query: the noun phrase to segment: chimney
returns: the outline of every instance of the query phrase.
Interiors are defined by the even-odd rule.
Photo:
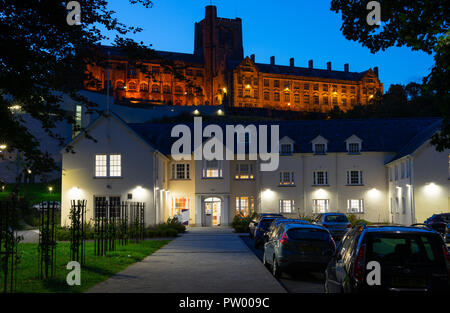
[[[271,65],[275,65],[275,56],[271,56],[270,59],[270,63]]]
[[[294,58],[290,58],[290,67],[294,67],[295,65]]]
[[[374,67],[373,71],[374,71],[375,74],[378,78],[379,72],[379,71],[378,67]]]
[[[212,5],[209,5],[205,7],[205,16],[206,18],[215,19],[217,18],[217,10],[216,6]]]
[[[331,62],[327,62],[327,70],[330,71],[331,71]]]
[[[344,65],[344,70],[345,72],[349,72],[349,64],[347,63],[345,64]]]
[[[251,59],[254,64],[255,62],[255,54],[251,54],[250,59]]]
[[[313,69],[313,60],[309,60],[308,63],[308,67],[309,69]]]

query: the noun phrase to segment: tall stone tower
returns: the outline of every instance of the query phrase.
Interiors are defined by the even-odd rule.
[[[214,105],[221,104],[223,98],[229,89],[226,78],[227,60],[243,60],[242,23],[240,18],[233,19],[221,18],[217,17],[217,7],[210,5],[205,7],[205,18],[201,21],[195,24],[195,37],[194,54],[202,56],[204,60],[206,77],[206,97],[209,104]]]

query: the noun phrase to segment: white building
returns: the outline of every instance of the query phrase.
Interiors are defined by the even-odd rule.
[[[281,212],[289,216],[310,215],[320,212],[339,212],[356,214],[360,217],[375,222],[394,222],[406,224],[421,222],[433,213],[449,211],[450,188],[449,179],[449,151],[438,152],[428,143],[430,136],[439,129],[440,120],[432,118],[396,119],[294,121],[269,122],[280,126],[280,148],[279,165],[276,171],[260,172],[260,161],[238,160],[207,161],[203,160],[174,161],[171,155],[171,145],[178,138],[171,138],[172,124],[126,123],[115,114],[95,120],[87,129],[88,134],[97,140],[88,139],[83,132],[70,143],[76,154],[63,151],[62,196],[62,223],[67,225],[70,200],[87,199],[88,218],[95,215],[95,199],[106,199],[112,201],[137,201],[146,203],[146,224],[159,223],[174,215],[184,215],[190,225],[228,225],[237,213],[248,214],[252,211],[263,212]],[[396,167],[399,174],[397,178],[389,174],[395,172]]]

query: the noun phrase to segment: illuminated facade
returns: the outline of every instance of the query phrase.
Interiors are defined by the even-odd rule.
[[[306,216],[326,212],[338,212],[355,215],[372,222],[392,222],[406,224],[421,222],[434,213],[449,212],[450,194],[449,171],[450,150],[438,152],[429,144],[430,137],[439,129],[441,121],[433,118],[345,120],[287,121],[279,122],[280,137],[278,167],[273,171],[260,171],[261,160],[237,160],[236,156],[231,160],[173,160],[171,153],[172,144],[176,139],[170,136],[173,124],[132,123],[128,124],[114,115],[102,116],[88,128],[89,134],[97,139],[97,143],[84,137],[84,132],[71,143],[76,153],[62,152],[62,223],[67,225],[71,200],[87,199],[87,219],[95,215],[94,204],[97,197],[118,201],[140,201],[145,202],[147,224],[163,223],[168,217],[179,216],[190,225],[205,226],[229,225],[236,214],[248,215],[252,212],[279,213],[292,217]]]
[[[383,93],[383,86],[378,77],[378,67],[362,72],[350,72],[348,63],[342,71],[332,70],[331,62],[327,62],[327,69],[314,69],[312,59],[308,63],[308,67],[296,67],[292,58],[289,66],[275,65],[275,57],[271,57],[270,64],[255,63],[255,56],[244,57],[242,38],[242,22],[240,18],[233,19],[219,18],[215,6],[207,6],[205,18],[195,25],[194,54],[157,51],[159,56],[174,63],[176,70],[186,78],[177,79],[173,72],[162,67],[158,59],[143,62],[152,75],[146,75],[128,64],[126,56],[121,55],[116,49],[104,46],[105,52],[109,51],[112,67],[110,74],[110,85],[115,98],[118,102],[132,106],[144,107],[154,105],[170,104],[183,106],[202,105],[223,105],[235,107],[247,107],[270,108],[281,110],[312,111],[326,112],[336,105],[345,110],[357,104],[366,104],[377,92]],[[86,88],[92,91],[105,92],[108,74],[105,69],[89,66],[88,69],[100,83],[93,85],[86,84]]]

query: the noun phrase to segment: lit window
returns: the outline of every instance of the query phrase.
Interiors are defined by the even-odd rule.
[[[73,129],[73,135],[74,137],[78,135],[80,133],[82,125],[82,106],[80,105],[76,105],[75,110],[75,115],[74,117],[75,121]]]
[[[348,203],[347,210],[348,213],[364,213],[363,203],[363,199],[348,199]]]
[[[294,205],[294,200],[280,200],[280,204],[279,202],[280,208],[280,213],[293,213]]]
[[[189,210],[190,208],[190,198],[188,197],[174,197],[172,200],[172,215],[181,215],[183,211]]]
[[[347,185],[362,185],[362,171],[355,171],[351,170],[353,171],[347,171]]]
[[[294,176],[294,172],[292,172],[282,171],[284,172],[280,172],[280,185],[283,186],[290,185],[294,185],[295,183]]]
[[[280,85],[280,81],[278,80],[274,80],[274,86],[275,88],[279,88]]]
[[[121,175],[121,155],[117,154],[113,155],[110,155],[110,165],[109,163],[110,175],[112,177],[120,177]]]
[[[236,167],[236,171],[235,178],[238,179],[246,180],[250,179],[254,179],[253,169],[253,165],[251,164],[237,164]]]
[[[280,101],[280,93],[276,92],[274,94],[274,101]]]
[[[217,160],[205,160],[204,163],[203,174],[203,178],[221,178],[222,176],[222,172],[221,161]]]
[[[303,96],[303,100],[305,104],[309,104],[310,102],[310,98],[308,94],[306,94]]]
[[[329,211],[329,199],[313,199],[313,213],[325,213]]]
[[[95,158],[95,177],[106,177],[107,175],[107,155],[96,155]]]
[[[314,95],[313,98],[313,103],[315,104],[319,104],[319,96],[318,95]]]
[[[323,96],[323,104],[328,104],[328,96]]]
[[[171,176],[173,180],[182,179],[190,179],[190,165],[186,163],[175,163],[177,164],[172,164],[172,176]]]
[[[146,83],[141,83],[140,86],[140,91],[143,92],[147,92],[148,90],[148,84]]]
[[[236,215],[244,216],[249,216],[251,212],[253,212],[254,207],[253,198],[254,197],[236,197]]]
[[[313,173],[313,184],[316,185],[328,185],[328,178],[327,171],[316,171],[314,172]]]
[[[264,100],[270,100],[270,93],[268,92],[264,92]]]

